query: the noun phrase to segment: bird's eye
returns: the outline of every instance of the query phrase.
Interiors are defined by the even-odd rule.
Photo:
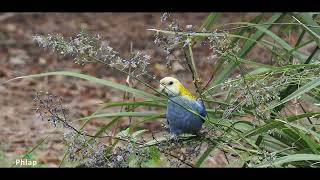
[[[171,81],[167,84],[170,85],[174,84],[173,83],[173,81]]]

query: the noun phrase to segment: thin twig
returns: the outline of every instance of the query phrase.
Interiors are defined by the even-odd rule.
[[[159,147],[158,146],[159,151],[176,159],[190,167],[194,168],[195,166],[183,160],[176,156],[171,154],[172,153],[169,153]],[[158,143],[156,144],[158,144],[162,143],[158,141],[154,135],[153,131],[151,134],[153,139]]]
[[[192,168],[196,168],[195,167],[194,165],[187,162],[172,154],[165,152],[167,151],[161,151],[163,150],[159,149],[161,152],[174,158],[187,165]]]
[[[208,88],[209,85],[213,79],[215,74],[215,72],[213,72],[210,78],[206,84],[203,89],[204,89],[204,90]]]

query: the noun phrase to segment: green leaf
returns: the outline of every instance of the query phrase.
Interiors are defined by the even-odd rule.
[[[314,154],[318,154],[319,156],[320,152],[320,145],[311,138],[306,134],[305,133],[300,131],[300,130],[294,128],[298,134],[299,134],[303,141],[307,144]]]
[[[261,126],[250,131],[245,133],[243,136],[244,137],[248,137],[263,133],[267,132],[268,131],[273,129],[278,128],[285,124],[286,123],[280,122],[282,121],[277,121],[273,120],[273,121]],[[301,119],[308,117],[315,117],[320,116],[320,113],[305,113],[303,114],[297,115],[289,117],[288,117],[284,120],[287,122],[293,122],[298,120]]]
[[[163,100],[162,102],[160,101],[137,101],[121,102],[109,102],[102,105],[104,106],[100,109],[104,109],[112,107],[123,106],[139,106],[156,107],[166,107],[167,100]]]
[[[290,84],[286,89],[280,92],[280,99],[281,101],[288,96],[298,89],[298,84],[294,83],[295,84]],[[309,64],[314,58],[318,51],[318,47],[317,49],[316,47],[303,64],[303,66],[313,66],[313,64]],[[281,106],[276,106],[273,111],[274,112],[280,112],[281,110],[284,106],[284,104],[279,105]],[[275,114],[273,113],[271,114],[272,120],[275,116]],[[299,72],[301,72],[304,70],[300,69]],[[292,65],[290,66],[295,66],[293,65]]]
[[[256,75],[268,72],[270,71],[270,68],[260,67],[262,68],[257,68],[254,70],[248,73],[248,75]]]
[[[210,31],[213,28],[214,24],[221,15],[220,13],[210,13],[203,23],[202,24],[200,28],[198,30],[200,33],[203,29],[204,30]]]
[[[137,131],[132,134],[132,137],[135,138],[140,135],[144,133],[150,131],[148,130],[145,129]]]
[[[244,24],[255,25],[253,26],[259,30],[259,31],[264,33],[270,37],[278,43],[283,48],[287,51],[290,51],[292,55],[298,59],[302,62],[304,62],[307,58],[306,56],[296,51],[292,51],[294,50],[294,48],[290,46],[290,45],[277,35],[268,29],[259,24],[244,23]]]
[[[197,167],[201,167],[201,166],[203,163],[215,148],[217,146],[210,145],[212,146],[209,146],[206,150],[201,156],[196,163],[195,167],[196,166]]]
[[[149,148],[149,152],[151,156],[152,161],[157,163],[158,161],[159,163],[160,159],[161,156],[160,152],[157,147],[153,146],[152,146],[150,147]]]
[[[276,158],[271,164],[268,162],[262,163],[256,166],[259,167],[267,167],[272,166],[281,165],[285,163],[295,162],[300,161],[320,161],[320,155],[308,154],[293,154],[295,155],[282,156],[284,157]]]
[[[117,133],[115,137],[121,138],[124,137],[130,136],[130,127],[128,128],[124,129],[126,130],[121,131],[118,133]]]
[[[27,159],[31,160],[33,156],[33,154],[31,152],[26,154],[23,156]]]
[[[320,85],[320,78],[317,78],[315,79],[301,87],[297,90],[290,94],[290,95],[283,99],[278,103],[268,108],[268,110],[270,110],[287,102],[295,98],[300,98],[298,97],[308,92],[314,88],[315,88]]]
[[[246,41],[244,45],[243,44],[242,49],[239,53],[239,57],[245,57],[255,45],[257,43],[253,41]],[[264,28],[262,29],[265,30],[270,28],[274,25],[271,24],[277,21],[281,18],[283,14],[281,13],[275,13],[265,24],[267,25],[263,25],[257,24],[262,27]],[[262,31],[260,30],[263,28],[259,29],[258,30],[258,31],[250,36],[250,39],[252,39],[256,41],[258,41],[265,35],[266,31]],[[244,23],[242,24],[250,25],[254,25],[254,23]],[[253,26],[256,27],[258,26]]]
[[[300,24],[304,27],[307,32],[312,36],[314,40],[317,44],[320,49],[320,29],[316,27],[320,26],[313,20],[312,14],[308,13],[294,13],[294,14],[293,18]],[[309,26],[314,26],[312,27],[307,27]]]
[[[165,113],[160,113],[162,114],[158,114],[153,116],[148,116],[141,120],[136,120],[138,121],[134,122],[130,125],[131,129],[132,130],[138,126],[139,124],[149,121],[154,120],[158,118],[163,118],[165,117]]]
[[[154,139],[147,142],[143,145],[143,147],[152,146],[160,143],[163,142],[167,141],[167,138],[165,137],[159,137],[161,138]]]
[[[233,161],[226,165],[227,168],[240,168],[244,166],[245,165],[245,161],[240,159],[237,159]]]
[[[239,53],[239,57],[242,58],[244,58],[250,51],[255,45],[256,43],[255,41],[259,41],[265,34],[265,31],[258,31],[256,32],[250,36],[250,39],[256,40],[254,41],[248,40],[245,42],[241,49]],[[225,79],[229,77],[229,76],[232,72],[238,65],[236,62],[232,62],[232,63],[220,68],[222,72],[219,73],[213,82],[213,83],[210,84],[210,87],[214,86],[224,81]],[[281,18],[283,14],[281,13],[275,13],[266,23],[268,24],[264,25],[263,24],[264,29],[268,29],[272,27],[272,23],[276,22],[277,21]]]
[[[104,125],[98,129],[94,136],[98,137],[102,135],[107,129],[111,128],[114,123],[118,121],[121,117],[117,116],[118,117],[114,117],[108,124]],[[92,136],[88,142],[90,143],[93,142],[93,138],[94,139]]]

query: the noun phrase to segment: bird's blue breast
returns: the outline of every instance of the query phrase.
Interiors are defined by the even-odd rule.
[[[199,116],[205,117],[206,115],[206,111],[204,106],[201,100],[194,100],[184,96],[178,96],[174,97],[170,97],[168,101],[166,117],[169,124],[171,134],[172,133],[177,134],[186,133],[197,134],[200,130],[204,120]],[[198,114],[195,114],[187,110],[188,109],[189,109],[193,111]]]

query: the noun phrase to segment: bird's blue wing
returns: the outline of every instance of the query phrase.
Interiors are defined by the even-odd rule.
[[[201,99],[199,99],[195,102],[197,102],[198,108],[197,109],[200,115],[204,117],[206,117],[207,114],[204,104]]]

